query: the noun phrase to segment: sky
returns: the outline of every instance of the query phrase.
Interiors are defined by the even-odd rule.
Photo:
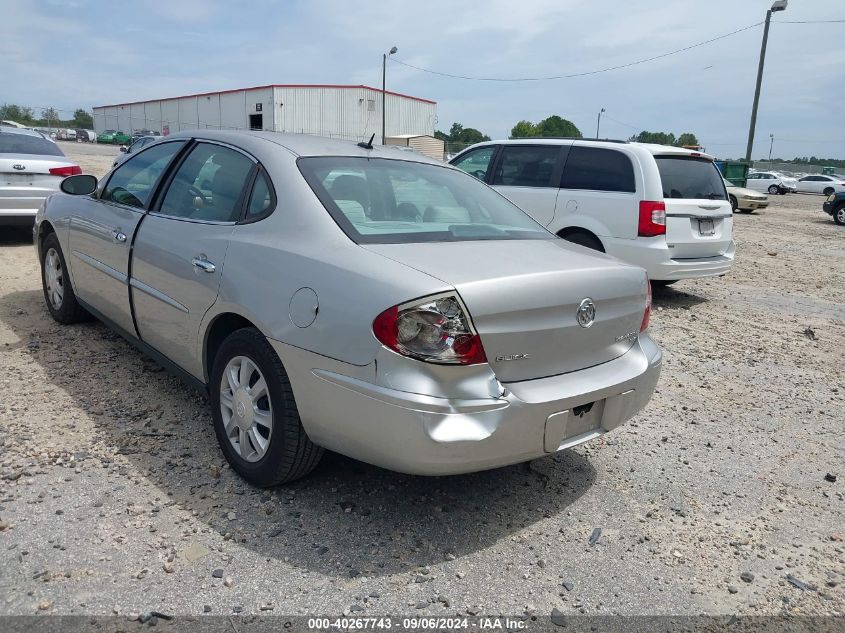
[[[111,0],[3,0],[0,24],[0,103],[58,108],[67,119],[75,108],[277,83],[381,84],[382,53],[396,45],[398,61],[446,73],[499,78],[552,76],[593,71],[667,53],[762,21],[772,0],[494,0],[476,1],[294,0],[283,1],[149,0],[121,3]],[[536,122],[553,114],[572,120],[586,136],[595,136],[597,112],[605,107],[600,136],[625,139],[641,130],[694,133],[709,152],[724,158],[744,156],[763,26],[757,26],[710,44],[636,66],[575,78],[529,82],[471,81],[443,77],[388,62],[387,89],[437,101],[438,129],[447,130],[456,121],[496,138],[504,138],[521,118]],[[845,21],[845,0],[789,0],[788,10],[774,14],[770,31],[753,158],[767,158],[772,133],[774,157],[808,156],[845,158]],[[784,20],[826,23],[785,24]]]

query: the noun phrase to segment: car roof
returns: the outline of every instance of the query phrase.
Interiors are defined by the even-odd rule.
[[[684,155],[700,157],[715,161],[715,157],[704,152],[679,147],[626,141],[615,139],[604,139],[573,137],[532,137],[530,138],[521,138],[486,141],[473,145],[464,150],[488,145],[509,144],[529,145],[533,144],[552,145],[570,145],[576,142],[603,147],[612,147],[622,145],[642,148],[655,155]]]
[[[415,152],[407,152],[397,146],[373,144],[372,149],[361,148],[355,141],[339,140],[305,134],[296,134],[267,131],[225,131],[199,129],[182,131],[168,135],[166,139],[197,138],[220,141],[237,145],[254,145],[263,142],[274,143],[301,157],[314,156],[377,157],[435,164],[441,166],[448,164]]]
[[[42,138],[53,141],[49,137],[42,133],[38,131],[24,128],[18,128],[12,127],[0,126],[0,134],[17,134]]]

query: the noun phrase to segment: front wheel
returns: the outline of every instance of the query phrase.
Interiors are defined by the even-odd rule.
[[[45,238],[41,248],[41,269],[42,285],[45,302],[50,313],[54,320],[62,324],[69,324],[86,320],[89,315],[78,303],[68,275],[66,264],[58,238],[55,233],[51,233]]]
[[[292,481],[304,476],[315,468],[324,450],[311,442],[302,426],[289,379],[280,359],[261,333],[251,327],[234,332],[222,343],[216,355],[210,378],[210,391],[215,432],[224,455],[234,470],[251,484],[260,487],[269,487]]]
[[[826,196],[829,196],[833,194],[834,193],[834,189],[832,187],[828,187],[823,190],[823,194]]]
[[[730,195],[730,200],[731,208],[734,213],[736,213],[738,209],[738,202],[736,197],[732,195]]]
[[[834,222],[839,225],[845,225],[845,204],[841,204],[834,210],[833,217]]]
[[[777,193],[782,193],[781,189],[776,185],[771,185],[768,189],[769,194],[774,195],[779,194]]]

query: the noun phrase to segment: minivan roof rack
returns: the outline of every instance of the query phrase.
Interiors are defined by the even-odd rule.
[[[509,138],[509,140],[567,140],[590,141],[604,142],[624,144],[628,144],[629,141],[620,139],[598,138],[563,136],[537,136],[539,137],[515,138]]]

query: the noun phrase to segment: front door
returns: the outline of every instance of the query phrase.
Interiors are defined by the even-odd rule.
[[[74,289],[80,299],[130,334],[135,334],[129,302],[128,277],[129,257],[133,236],[160,177],[184,142],[177,141],[162,144],[135,155],[114,171],[98,196],[75,198],[78,211],[71,216],[69,231],[70,254],[67,259],[73,277]]]
[[[243,207],[244,189],[255,162],[240,151],[217,143],[200,142],[189,153],[166,186],[160,202],[145,218],[138,230],[133,253],[131,287],[137,325],[141,339],[198,378],[204,377],[198,339],[199,325],[204,315],[216,299],[230,237]]]

